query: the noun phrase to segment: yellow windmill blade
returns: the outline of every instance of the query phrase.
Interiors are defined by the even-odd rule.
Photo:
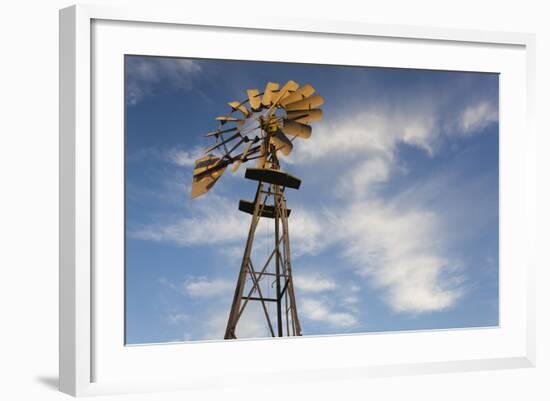
[[[250,106],[253,111],[258,111],[261,107],[261,100],[258,89],[248,89],[247,92],[248,97]]]
[[[266,107],[267,108],[271,106],[275,90],[276,92],[279,88],[279,83],[269,82],[266,85],[262,99],[262,106]]]
[[[290,80],[279,90],[279,91],[273,98],[272,102],[273,104],[277,104],[281,101],[280,100],[287,96],[291,93],[295,92],[299,87],[299,84],[294,81]]]
[[[224,172],[226,168],[225,166],[209,175],[203,177],[199,179],[194,179],[192,184],[192,188],[191,197],[195,198],[209,191],[214,185]]]
[[[283,119],[283,123],[281,128],[282,132],[289,136],[293,136],[301,138],[306,139],[310,138],[312,130],[311,126],[297,122],[293,120]]]
[[[203,156],[195,161],[195,164],[193,172],[193,177],[198,176],[200,175],[210,168],[214,167],[220,160],[221,159],[217,157],[212,154],[208,154],[204,156]]]
[[[219,116],[215,118],[223,124],[227,122],[232,122],[243,123],[244,121],[245,120],[241,119],[231,116]]]
[[[230,107],[234,110],[238,110],[242,113],[244,117],[248,117],[250,114],[249,110],[248,110],[244,104],[237,101],[233,101],[228,103]]]
[[[250,149],[254,142],[255,141],[250,140],[244,151],[238,161],[233,165],[232,170],[233,173],[236,172],[245,159]]]
[[[287,104],[284,108],[288,111],[295,110],[309,110],[317,108],[322,105],[324,101],[323,97],[317,94],[307,98],[291,103]]]
[[[315,92],[315,89],[309,84],[305,84],[292,93],[282,99],[281,99],[279,103],[284,107],[288,104],[291,103],[301,100],[310,96]]]
[[[311,110],[303,110],[287,111],[287,119],[293,120],[300,123],[308,123],[317,121],[321,120],[322,116],[322,109],[313,109]]]
[[[193,174],[191,193],[192,198],[195,198],[205,193],[211,189],[224,172],[226,168],[225,166],[217,169],[213,169],[220,161],[220,159],[212,154],[209,154],[198,159],[195,163]]]
[[[270,136],[270,142],[275,146],[276,150],[280,150],[286,157],[290,154],[293,148],[293,144],[292,143],[285,134],[278,130]]]

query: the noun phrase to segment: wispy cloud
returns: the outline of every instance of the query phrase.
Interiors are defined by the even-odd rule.
[[[201,66],[197,61],[185,59],[175,58],[150,57],[146,58],[142,57],[137,58],[129,56],[126,61],[126,100],[129,105],[134,105],[141,101],[145,96],[153,94],[153,87],[162,82],[166,82],[171,88],[183,90],[189,90],[193,87],[192,82],[193,78],[201,71]]]
[[[323,231],[325,228],[323,223],[316,214],[309,211],[304,207],[298,206],[292,208],[293,212],[289,219],[289,234],[292,239],[292,254],[297,257],[307,254],[314,254],[318,251],[324,248],[326,244],[322,243],[323,235]]]
[[[402,144],[413,146],[425,150],[429,155],[433,154],[444,137],[470,135],[483,131],[489,124],[498,121],[498,105],[493,100],[483,99],[463,104],[458,104],[455,112],[449,115],[442,112],[437,101],[405,102],[401,104],[381,104],[353,113],[346,113],[315,127],[313,136],[308,141],[297,141],[295,152],[300,156],[292,162],[304,164],[319,161],[333,160],[345,156],[347,160],[360,156],[362,160],[368,159],[370,163],[377,163],[378,175],[387,176],[387,169],[397,161],[396,154],[397,147]]]
[[[467,106],[463,111],[459,121],[461,130],[457,130],[460,134],[469,135],[482,130],[492,123],[498,121],[498,110],[496,106],[493,102],[485,101],[481,101],[476,104]]]
[[[177,219],[173,221],[159,224],[145,225],[130,232],[131,237],[145,240],[173,242],[182,246],[203,245],[212,245],[224,243],[230,243],[243,238],[246,234],[248,227],[248,223],[235,208],[232,203],[214,195],[196,202],[190,205],[189,216]]]
[[[356,324],[357,324],[357,319],[353,314],[346,312],[336,311],[330,308],[327,303],[319,299],[315,299],[307,297],[304,297],[301,302],[301,306],[300,313],[308,320],[326,323],[331,326],[341,328],[347,328]]]
[[[196,297],[197,298],[218,296],[231,290],[234,285],[234,283],[227,280],[219,279],[209,279],[205,277],[189,277],[183,284],[183,288],[184,292],[192,297]]]
[[[324,276],[318,273],[301,273],[297,274],[294,274],[294,284],[297,289],[304,292],[310,292],[314,293],[321,292],[334,289],[336,288],[336,282],[332,278]]]
[[[228,245],[224,248],[220,248],[221,252],[228,251],[231,255],[240,254],[232,245],[238,244],[242,246],[248,232],[250,220],[234,207],[234,201],[210,192],[208,196],[195,201],[186,203],[188,216],[157,224],[142,225],[131,230],[128,235],[133,238],[162,242],[166,241],[175,243],[181,246],[208,245]],[[323,229],[322,224],[315,215],[305,209],[298,212],[294,209],[291,219],[290,234],[294,241],[292,251],[295,256],[313,253],[323,246],[319,239]],[[271,223],[263,219],[257,230],[260,234],[273,227]],[[260,235],[257,239],[263,249],[267,247],[264,238]]]
[[[164,277],[159,278],[158,281],[161,284],[182,295],[189,296],[193,298],[205,298],[214,297],[224,293],[232,289],[234,283],[225,279],[217,278],[209,278],[202,276],[197,277],[191,276],[182,281],[175,282]],[[189,317],[187,314],[175,313],[170,313],[170,320],[175,321],[181,321]]]
[[[377,287],[387,290],[387,302],[396,311],[424,312],[444,309],[452,305],[461,296],[460,276],[449,260],[442,256],[444,248],[441,240],[444,235],[438,228],[438,215],[424,210],[397,208],[393,206],[371,202],[367,204],[363,203],[352,204],[339,218],[334,230],[339,228],[345,255],[350,261],[355,271]]]
[[[376,188],[378,184],[386,183],[389,179],[393,167],[391,161],[386,158],[378,157],[374,157],[363,162],[359,162],[351,167],[345,179],[340,181],[337,187],[337,195],[343,198],[363,198],[371,194]]]
[[[195,147],[189,150],[183,150],[173,149],[169,150],[166,154],[167,159],[172,162],[182,167],[187,167],[194,166],[195,161],[203,155],[204,149],[200,147]]]
[[[382,108],[377,110],[371,109],[352,114],[347,114],[331,121],[327,121],[315,128],[315,132],[309,140],[297,142],[295,152],[299,155],[298,162],[303,164],[317,161],[330,159],[334,160],[345,156],[347,160],[361,156],[362,161],[368,158],[391,161],[395,159],[395,152],[398,144],[407,144],[422,148],[431,153],[437,134],[434,121],[433,112],[415,113],[410,114],[394,110],[386,110]]]
[[[172,324],[177,324],[184,323],[189,321],[189,316],[188,314],[178,313],[172,313],[168,314],[168,321]]]

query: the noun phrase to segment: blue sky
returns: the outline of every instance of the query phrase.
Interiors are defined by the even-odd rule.
[[[238,211],[238,199],[252,199],[256,184],[243,178],[244,168],[233,174],[228,170],[209,193],[192,201],[190,191],[193,162],[210,142],[202,135],[218,127],[214,117],[228,113],[227,102],[246,98],[246,88],[262,89],[268,81],[310,83],[325,99],[323,120],[313,124],[312,138],[295,143],[294,151],[281,161],[285,170],[303,179],[300,190],[287,192],[287,202],[293,211],[289,221],[297,304],[304,335],[489,326],[498,325],[498,74],[417,70],[126,56],[126,340],[127,344],[177,341],[222,339],[251,216]],[[238,337],[262,337],[268,334],[260,309],[251,309],[238,325]],[[261,254],[269,233],[262,225],[258,232]]]

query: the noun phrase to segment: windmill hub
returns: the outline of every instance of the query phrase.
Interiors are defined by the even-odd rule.
[[[278,156],[279,152],[287,157],[292,151],[295,138],[308,139],[311,135],[311,123],[322,119],[322,111],[318,108],[325,102],[308,83],[302,86],[291,80],[281,87],[276,83],[268,82],[262,94],[256,89],[248,89],[246,100],[228,102],[232,110],[226,115],[217,117],[219,124],[218,129],[205,135],[216,140],[195,163],[191,195],[195,198],[209,191],[225,171],[226,167],[232,164],[232,172],[237,171],[240,165],[251,160],[257,160],[257,168],[247,168],[245,178],[258,182],[254,201],[240,200],[238,209],[252,216],[224,339],[237,339],[238,323],[250,303],[260,304],[271,336],[275,337],[303,335],[298,316],[292,274],[289,228],[288,220],[291,210],[286,207],[285,189],[299,189],[301,180],[281,170]],[[273,248],[267,260],[260,262],[251,260],[256,230],[261,219],[272,219],[274,223]],[[275,295],[269,295],[274,283]]]

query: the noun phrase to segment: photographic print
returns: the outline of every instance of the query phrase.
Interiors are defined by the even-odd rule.
[[[134,344],[283,337],[499,326],[499,74],[395,68],[125,55],[125,343]]]

